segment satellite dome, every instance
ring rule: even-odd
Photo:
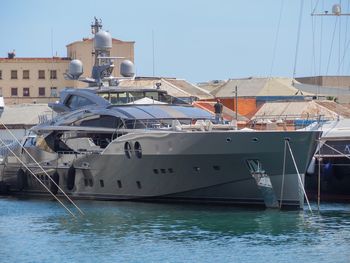
[[[77,59],[75,59],[71,61],[69,65],[69,73],[74,79],[78,79],[83,73],[83,65],[81,61]]]
[[[332,13],[335,15],[340,15],[341,13],[341,6],[338,4],[334,4],[332,8]]]
[[[125,77],[133,77],[135,75],[134,64],[129,60],[125,60],[121,62],[120,69],[120,74]]]
[[[96,50],[107,50],[112,48],[112,38],[109,32],[108,32],[101,30],[95,34],[94,41],[94,46]]]

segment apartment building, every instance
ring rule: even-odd
[[[93,64],[93,40],[89,38],[85,38],[81,41],[77,41],[67,45],[67,57],[38,58],[32,57],[28,57],[17,58],[13,52],[10,52],[6,58],[0,58],[0,95],[4,97],[5,104],[38,103],[45,103],[55,101],[58,99],[60,91],[67,87],[83,87],[87,85],[78,81],[66,80],[63,75],[68,71],[69,64],[72,59],[78,59],[83,62],[84,70],[83,77],[90,77]],[[134,62],[134,42],[129,42],[113,39],[112,44],[111,56],[116,57],[122,57],[130,60]],[[116,60],[113,75],[118,77],[121,60]]]

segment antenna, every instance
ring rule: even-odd
[[[155,75],[155,55],[154,40],[154,30],[152,30],[152,64],[153,74],[153,78]]]

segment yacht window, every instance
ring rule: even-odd
[[[93,127],[115,128],[119,128],[123,126],[123,123],[121,119],[113,116],[103,115],[97,115],[93,116],[90,116],[80,120],[74,123],[74,124],[78,126]]]
[[[71,109],[76,109],[85,106],[95,104],[92,101],[84,97],[74,95],[70,97],[66,103],[66,106],[70,108]]]
[[[133,102],[138,100],[144,98],[144,93],[141,91],[133,91],[129,92],[129,102]]]
[[[159,102],[159,99],[158,92],[150,91],[146,92],[145,93],[145,97],[146,97],[150,98],[154,100],[158,100]]]

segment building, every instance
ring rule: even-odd
[[[264,103],[270,101],[291,101],[289,100],[297,101],[297,100],[301,101],[305,99],[305,97],[312,97],[313,93],[302,92],[297,88],[295,86],[296,81],[291,78],[267,78],[249,77],[251,78],[234,79],[230,79],[226,81],[216,81],[208,82],[207,84],[203,83],[199,85],[202,89],[209,91],[215,98],[219,98],[224,105],[231,110],[235,110],[237,106],[237,112],[242,115],[250,119]],[[237,95],[235,91],[237,86]],[[237,97],[237,105],[236,103],[236,95]]]
[[[315,93],[317,98],[322,97],[334,100],[342,104],[350,104],[350,76],[313,76],[311,77],[302,77],[296,78],[297,82],[296,87],[301,90],[307,92]]]
[[[304,84],[315,85],[325,87],[333,87],[350,88],[350,76],[311,76],[307,77],[300,77],[296,78],[297,81]]]
[[[133,80],[126,80],[121,82],[119,86],[126,88],[126,87],[149,88],[158,88],[167,91],[168,94],[189,103],[199,100],[209,100],[215,98],[209,92],[201,88],[182,79],[171,78],[151,77],[137,77]]]
[[[94,60],[92,52],[93,50],[93,39],[85,38],[81,41],[77,41],[67,45],[67,57],[37,58],[17,58],[14,52],[10,52],[7,58],[0,58],[0,93],[4,98],[6,104],[37,103],[45,103],[57,100],[60,91],[67,87],[85,87],[84,83],[64,79],[64,73],[68,71],[69,64],[72,59],[78,59],[83,62],[84,72],[83,76],[90,77]],[[130,60],[134,62],[134,42],[123,41],[113,38],[112,43],[111,57],[122,57]],[[113,75],[119,77],[119,70],[120,60],[116,60]]]

